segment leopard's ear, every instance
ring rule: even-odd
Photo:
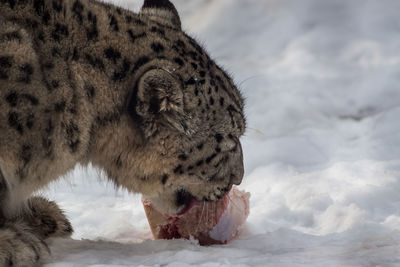
[[[140,78],[136,86],[135,92],[131,100],[128,108],[131,115],[134,119],[139,121],[146,137],[154,136],[162,127],[172,127],[182,133],[186,133],[188,126],[186,125],[188,120],[183,108],[183,92],[182,85],[179,80],[167,71],[162,69],[151,69],[143,74]]]
[[[177,11],[174,5],[168,0],[144,0],[144,3],[139,14],[149,17],[151,19],[163,24],[177,29],[181,29],[181,22]]]

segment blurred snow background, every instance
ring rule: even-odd
[[[226,246],[199,247],[193,240],[153,241],[140,200],[140,196],[114,190],[113,185],[105,181],[97,171],[77,169],[65,180],[51,186],[44,194],[55,200],[65,209],[75,228],[74,240],[55,240],[52,245],[53,261],[49,266],[310,266],[400,266],[400,7],[400,1],[396,0],[233,0],[174,0],[175,4],[180,13],[184,29],[203,43],[213,58],[231,72],[247,100],[248,130],[242,140],[245,156],[246,175],[240,188],[252,193],[250,215],[241,235]],[[141,1],[114,0],[112,2],[135,11],[139,10]]]

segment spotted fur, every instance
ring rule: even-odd
[[[51,236],[68,236],[72,230],[64,215],[54,203],[38,198],[31,198],[31,194],[69,171],[78,163],[85,165],[90,163],[104,170],[115,185],[146,195],[163,211],[173,213],[183,209],[188,196],[201,200],[213,201],[224,195],[232,185],[240,183],[243,175],[242,153],[239,138],[244,133],[243,101],[231,78],[213,61],[196,41],[182,31],[177,9],[167,0],[146,0],[139,14],[94,0],[0,0],[0,263],[28,266],[41,263],[48,253],[44,240]]]

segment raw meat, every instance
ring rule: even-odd
[[[234,188],[223,198],[216,202],[195,202],[187,211],[182,214],[163,214],[156,209],[149,200],[142,199],[148,221],[150,225],[153,236],[156,239],[193,238],[198,240],[201,245],[224,244],[236,236],[240,227],[245,221],[249,213],[249,201],[250,193],[241,191]]]

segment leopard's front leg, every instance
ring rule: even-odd
[[[54,111],[57,105],[49,102],[49,91],[43,81],[44,74],[34,47],[30,33],[14,21],[6,20],[0,15],[0,181],[0,266],[40,266],[50,257],[50,251],[45,241],[48,237],[62,237],[69,236],[72,232],[71,225],[56,204],[40,197],[29,197],[33,192],[58,176],[58,172],[63,172],[54,162],[63,160],[58,157],[60,149],[55,146],[57,133],[64,137],[62,130],[69,132],[68,125],[60,130],[55,126],[63,124],[55,118],[63,118],[68,116],[57,115]],[[72,159],[70,165],[74,165]],[[66,163],[65,168],[70,167]]]
[[[28,206],[16,217],[12,219],[8,219],[2,218],[2,224],[0,227],[0,266],[39,266],[49,258],[50,254],[50,250],[45,242],[46,239],[53,237],[69,237],[73,231],[70,223],[58,206],[53,202],[41,197],[33,197],[28,200]]]
[[[46,243],[34,233],[32,228],[25,222],[21,220],[17,220],[13,221],[6,221],[0,228],[0,266],[39,266],[47,260],[50,254],[50,251]]]

